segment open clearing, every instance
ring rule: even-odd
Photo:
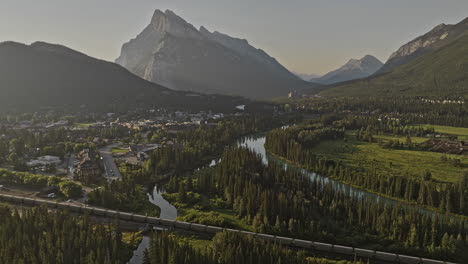
[[[383,148],[377,143],[371,143],[358,141],[352,132],[348,132],[346,137],[348,142],[341,140],[329,141],[325,141],[313,148],[314,152],[330,158],[342,160],[346,165],[359,168],[363,168],[369,171],[375,170],[382,175],[387,174],[402,176],[421,177],[423,172],[427,170],[431,172],[434,179],[445,182],[458,182],[463,173],[468,167],[468,155],[449,155],[434,152],[402,149],[403,150],[387,149]],[[393,140],[399,140],[404,143],[407,137],[394,137],[388,135],[384,136],[375,136],[376,140],[378,137],[384,141]],[[460,159],[461,165],[457,168],[449,162],[440,159],[444,156],[453,159]],[[459,130],[451,128],[444,129],[440,126],[441,130],[435,130],[442,133],[442,131],[466,131],[468,136],[468,129],[463,129]],[[412,137],[412,143],[421,143],[428,139]]]

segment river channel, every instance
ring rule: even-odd
[[[415,209],[425,214],[436,215],[443,219],[447,216],[436,212],[413,205],[400,202],[395,200],[362,190],[318,174],[308,171],[297,166],[286,162],[272,155],[268,154],[264,146],[266,140],[265,133],[243,137],[239,140],[236,145],[245,147],[255,152],[261,156],[265,164],[272,162],[278,162],[284,165],[285,169],[295,169],[300,170],[303,174],[308,176],[312,179],[319,179],[326,183],[331,183],[334,189],[346,192],[350,197],[364,197],[376,203],[383,203],[389,205],[400,205],[401,208],[414,210]],[[175,220],[177,217],[177,209],[162,197],[163,190],[158,190],[156,186],[151,196],[149,193],[149,198],[151,202],[161,208],[161,218],[166,219]],[[142,242],[136,251],[134,256],[129,263],[132,264],[141,264],[143,260],[143,251],[149,246],[150,238],[145,236]],[[213,166],[219,162],[219,160],[214,160],[209,166]]]
[[[153,192],[148,194],[149,201],[160,208],[160,218],[171,220],[176,220],[178,213],[177,209],[165,199],[162,195],[164,192],[164,190],[157,187],[157,185],[153,188]],[[142,264],[144,260],[144,253],[147,248],[149,248],[151,240],[149,236],[144,235],[142,241],[136,250],[135,250],[131,259],[128,263],[131,264]]]
[[[434,211],[420,207],[419,206],[406,203],[386,197],[380,196],[378,194],[372,193],[366,191],[340,182],[304,169],[296,165],[289,163],[270,154],[266,150],[264,146],[266,141],[265,133],[261,133],[261,134],[244,137],[239,141],[237,145],[245,147],[261,155],[264,163],[267,164],[270,162],[277,162],[282,164],[284,168],[300,170],[303,174],[308,176],[313,180],[321,180],[325,183],[331,183],[334,189],[344,191],[348,196],[355,197],[363,197],[376,203],[383,203],[387,205],[398,205],[404,209],[411,210],[415,209],[424,214],[432,215],[440,217],[440,220],[455,218],[458,216],[447,215]]]

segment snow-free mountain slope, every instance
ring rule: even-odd
[[[211,32],[202,26],[199,30],[169,10],[164,12],[156,10],[150,24],[134,39],[123,45],[121,54],[116,62],[141,77],[152,82],[157,83],[176,90],[188,90],[206,93],[217,93],[231,95],[239,95],[251,98],[270,98],[287,95],[292,90],[315,86],[298,78],[265,52],[252,46],[245,40],[234,38],[218,32]]]

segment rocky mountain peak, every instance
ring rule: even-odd
[[[156,23],[155,24],[159,23],[162,19],[165,20],[170,20],[174,22],[185,23],[187,23],[184,19],[180,17],[170,10],[166,10],[164,13],[162,10],[157,9],[154,13],[152,19],[152,23]]]
[[[352,58],[345,64],[351,65],[355,65],[360,63],[360,60]]]
[[[263,51],[252,46],[244,39],[238,39],[216,31],[212,33],[203,26],[198,29],[170,10],[163,11],[156,10],[149,25],[136,37],[123,45],[120,57],[115,62],[125,67],[133,73],[147,80],[178,90],[189,90],[208,93],[221,93],[239,95],[250,97],[266,97],[286,94],[293,87],[301,87],[308,84],[304,82],[291,73],[274,59]],[[261,89],[257,87],[266,87]]]
[[[148,31],[152,31],[151,35],[155,36],[159,36],[158,38],[167,34],[178,37],[189,38],[195,38],[199,39],[202,38],[198,30],[194,26],[183,19],[170,10],[163,12],[159,9],[154,12],[150,25],[147,29]],[[159,42],[156,38],[153,42]]]
[[[418,37],[400,47],[397,51],[392,54],[386,63],[379,72],[387,72],[416,58],[434,50],[438,49],[447,44],[459,38],[468,32],[468,18],[455,25],[449,24],[441,24],[436,26],[430,31],[425,34]]]
[[[312,79],[311,82],[317,82],[325,84],[330,84],[347,81],[355,79],[365,78],[373,74],[382,67],[383,63],[379,61],[375,56],[367,55],[360,59],[351,59],[344,65],[336,70],[330,72],[319,78]]]
[[[203,26],[201,26],[199,30],[200,32],[201,33],[205,35],[210,35],[211,33],[210,31]]]
[[[360,60],[363,61],[373,61],[378,60],[377,58],[371,55],[367,55],[365,56]]]
[[[170,10],[166,10],[165,13],[168,18],[175,21],[179,21],[181,23],[187,23],[184,19],[176,14],[172,11]]]
[[[372,68],[373,71],[374,69],[375,68],[379,68],[383,66],[383,63],[377,58],[371,55],[366,55],[359,61],[361,61],[363,66]]]
[[[434,33],[447,27],[447,25],[443,23],[441,24],[440,24],[434,27],[430,32],[433,32]]]

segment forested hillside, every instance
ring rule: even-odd
[[[64,46],[38,42],[28,45],[12,42],[0,43],[0,110],[19,111],[62,108],[101,109],[109,111],[127,110],[131,107],[162,107],[195,110],[233,111],[236,105],[245,104],[246,101],[240,98],[223,96],[205,96],[192,93],[176,92],[156,84],[143,80],[117,64],[93,58]]]
[[[324,96],[349,96],[354,97],[367,96],[417,96],[421,97],[426,96],[443,96],[454,99],[461,98],[466,98],[468,91],[468,36],[465,36],[440,49],[422,56],[408,63],[398,67],[387,73],[370,77],[366,79],[351,82],[328,88],[319,93]]]

